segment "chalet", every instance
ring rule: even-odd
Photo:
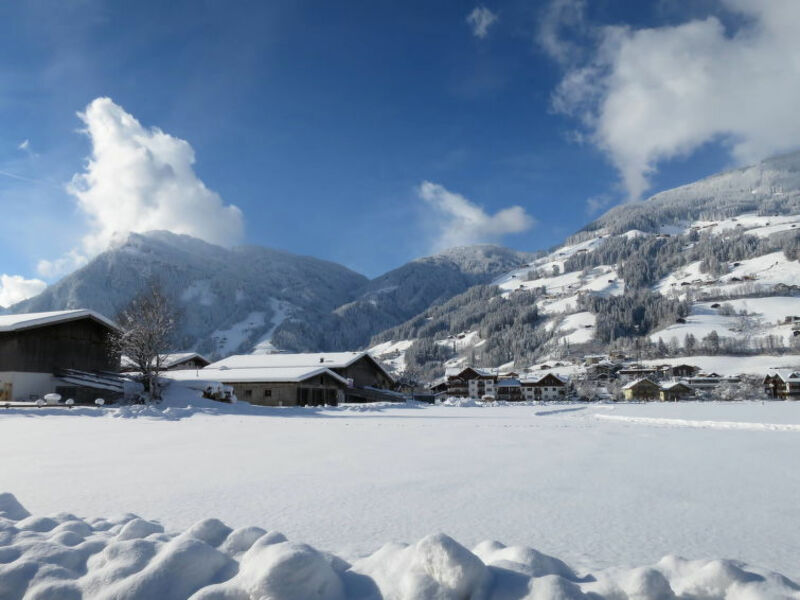
[[[498,380],[495,387],[495,398],[499,401],[503,401],[514,402],[523,400],[522,387],[520,381],[514,378],[507,378]]]
[[[765,378],[763,382],[765,392],[769,397],[785,399],[796,399],[800,398],[800,372],[795,371],[793,372],[777,372],[769,373]]]
[[[672,382],[661,386],[659,397],[661,401],[676,401],[688,398],[694,395],[694,389],[682,382]]]
[[[534,401],[549,401],[564,400],[567,395],[567,381],[557,375],[549,373],[537,379],[522,380],[522,389],[525,400]]]
[[[481,400],[485,395],[493,396],[495,393],[495,385],[498,379],[498,375],[495,369],[484,369],[471,367],[456,369],[448,369],[446,373],[447,385],[447,394],[450,396],[470,398],[476,400]]]
[[[199,371],[199,376],[205,376],[206,372],[236,371],[236,376],[246,378],[242,383],[253,383],[257,382],[245,372],[251,370],[270,377],[264,384],[283,383],[293,384],[297,393],[296,403],[304,404],[307,394],[301,389],[310,388],[305,382],[314,377],[323,376],[323,382],[318,384],[326,390],[326,403],[334,388],[338,389],[338,383],[344,382],[343,394],[346,402],[396,401],[403,399],[390,391],[395,385],[394,379],[382,365],[366,352],[333,352],[328,353],[270,354],[235,355],[216,362]],[[231,379],[232,374],[223,374],[214,380],[234,386],[240,399],[247,400],[249,395],[246,388],[242,388],[243,396],[239,396],[235,381]],[[281,377],[286,377],[287,381],[276,381]],[[316,372],[321,369],[330,373]],[[316,393],[316,402],[320,393]],[[298,387],[297,383],[305,383]]]
[[[162,371],[166,371],[188,369],[201,369],[209,365],[210,361],[198,353],[190,352],[176,353],[163,354],[159,356]],[[133,372],[138,371],[138,368],[128,356],[121,356],[121,372]]]
[[[631,382],[623,387],[623,395],[626,400],[656,400],[660,398],[661,388],[657,383],[647,378],[643,378]]]
[[[119,357],[113,355],[109,341],[109,334],[118,330],[118,326],[107,318],[90,310],[79,309],[53,312],[6,315],[0,315],[0,396],[3,401],[32,401],[54,392],[81,402],[90,402],[99,396],[111,400],[122,393],[122,383],[110,385],[99,377],[79,376],[102,372],[114,372],[119,370]],[[74,376],[65,381],[67,373]]]
[[[349,388],[350,381],[327,367],[303,367],[263,366],[243,368],[215,368],[209,367],[199,370],[182,370],[168,371],[163,375],[167,378],[189,384],[193,382],[212,385],[215,381],[232,388],[238,400],[265,406],[308,406],[335,405],[346,400],[346,392]]]

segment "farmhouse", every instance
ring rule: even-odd
[[[113,355],[109,342],[109,334],[118,330],[117,325],[102,315],[88,310],[80,309],[52,312],[9,315],[0,315],[0,401],[34,401],[53,391],[78,401],[91,401],[101,395],[108,400],[122,393],[122,383],[110,383],[99,373],[119,370],[119,358]]]
[[[395,381],[382,365],[366,352],[336,352],[329,353],[273,354],[235,355],[216,362],[197,372],[202,378],[214,373],[214,380],[233,386],[239,399],[246,400],[253,398],[263,389],[256,386],[259,382],[272,389],[276,383],[289,384],[295,396],[293,403],[299,404],[322,403],[321,398],[327,403],[340,388],[343,394],[337,401],[358,402],[385,401],[398,401],[398,396],[390,391]],[[307,392],[302,390],[322,388],[325,392]],[[323,377],[312,385],[308,381],[315,381],[313,377]],[[292,400],[284,396],[281,402]]]
[[[159,356],[162,371],[166,371],[188,369],[201,369],[209,365],[210,361],[198,353],[190,352],[185,352],[181,353],[175,353],[163,354]],[[128,356],[121,356],[121,372],[131,372],[138,371],[138,368]]]

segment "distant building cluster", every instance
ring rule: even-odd
[[[430,388],[436,394],[482,401],[549,401],[566,400],[569,396],[569,381],[565,378],[551,373],[538,377],[520,377],[520,374],[512,371],[504,372],[494,369],[467,367],[459,369],[448,369],[443,380],[434,383]]]
[[[694,398],[745,399],[764,397],[779,399],[800,399],[800,371],[770,371],[760,379],[706,372],[691,364],[643,364],[630,360],[621,352],[587,355],[577,362],[556,362],[521,371],[465,366],[447,369],[443,378],[432,383],[426,393],[414,393],[410,387],[404,387],[369,352],[354,352],[233,355],[213,363],[195,352],[159,354],[156,359],[163,378],[197,389],[210,398],[226,401],[234,399],[265,406],[305,406],[334,405],[344,402],[404,401],[411,398],[429,401],[448,398],[506,402],[586,400],[676,401]],[[135,361],[115,354],[108,338],[120,328],[106,317],[85,309],[17,315],[0,315],[0,400],[1,404],[46,402],[54,405],[67,398],[70,404],[102,403],[135,398],[137,390]]]

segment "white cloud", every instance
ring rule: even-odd
[[[542,11],[539,17],[536,40],[543,50],[552,58],[562,65],[567,65],[575,62],[584,53],[584,48],[578,41],[591,30],[587,27],[585,18],[586,0],[552,0]]]
[[[482,39],[486,37],[490,26],[495,23],[498,19],[497,15],[487,8],[483,6],[478,6],[472,10],[466,18],[466,22],[471,26],[474,37],[475,36]]]
[[[145,128],[131,115],[108,98],[96,98],[79,116],[86,126],[85,132],[91,140],[92,150],[84,172],[75,175],[68,188],[87,220],[89,230],[79,246],[65,256],[53,261],[40,261],[39,274],[52,277],[68,272],[107,248],[116,237],[132,232],[164,230],[191,235],[213,243],[228,245],[238,242],[243,234],[243,215],[236,206],[226,205],[217,193],[207,188],[194,172],[195,153],[188,142],[170,135],[157,128]]]
[[[28,150],[30,147],[30,143],[29,139],[25,139],[18,145],[18,149],[21,150]]]
[[[12,275],[0,274],[0,307],[8,307],[21,301],[39,294],[45,289],[47,285],[44,281],[37,279],[26,279],[18,275]]]
[[[452,247],[487,242],[497,242],[506,234],[520,233],[530,229],[536,222],[521,206],[511,206],[489,216],[482,208],[459,194],[451,192],[439,184],[425,181],[418,188],[419,197],[427,203],[433,210],[432,222],[436,228],[436,235],[433,245],[433,250],[441,250]]]
[[[650,186],[649,179],[661,161],[688,155],[708,141],[720,140],[729,146],[733,159],[743,164],[800,146],[800,120],[796,117],[800,96],[800,37],[796,32],[800,16],[800,3],[795,0],[721,0],[726,9],[741,16],[741,27],[731,34],[716,16],[677,25],[637,30],[627,27],[606,27],[595,30],[600,40],[591,61],[569,67],[554,96],[554,108],[580,118],[587,131],[588,139],[607,153],[619,173],[631,199],[638,199]]]

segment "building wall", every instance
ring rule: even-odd
[[[109,329],[89,317],[72,321],[0,334],[0,371],[39,373],[52,373],[61,367],[88,371],[103,370],[114,371],[119,369],[119,359],[111,355],[108,339]]]
[[[468,380],[468,395],[471,399],[478,400],[482,399],[484,395],[495,395],[495,383],[493,379],[487,378],[476,378]]]
[[[11,401],[30,401],[43,397],[46,393],[56,392],[56,388],[58,383],[51,373],[1,371],[0,374],[0,384],[6,383],[11,385]]]
[[[535,400],[552,401],[561,400],[566,397],[566,386],[562,385],[563,386],[523,386],[523,392],[526,400]]]
[[[344,400],[343,386],[337,381],[327,376],[318,376],[301,383],[289,382],[221,382],[232,387],[238,400],[254,404],[266,406],[287,406],[335,404]]]
[[[658,386],[642,385],[631,388],[625,389],[623,393],[625,398],[629,400],[650,400],[659,399],[661,390]]]

